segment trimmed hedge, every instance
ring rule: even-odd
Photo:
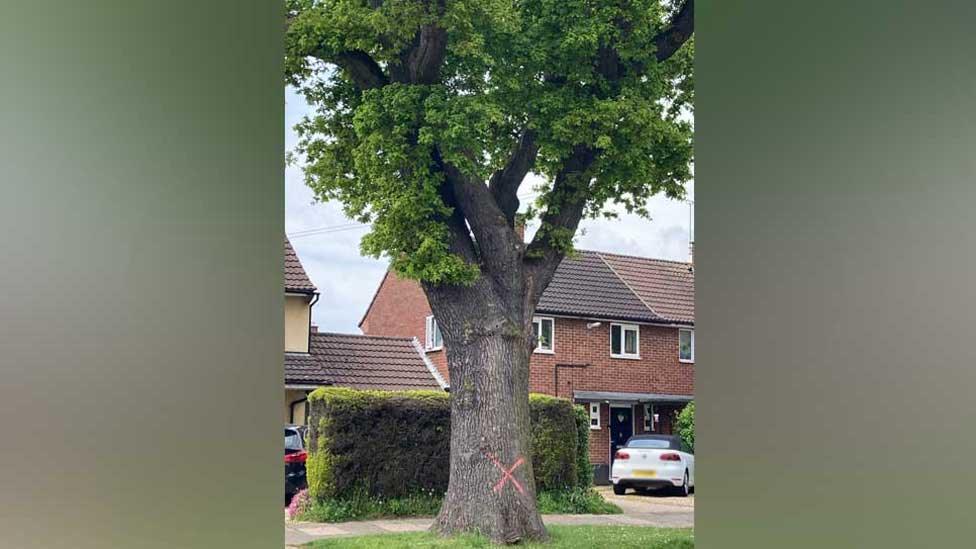
[[[437,391],[362,391],[338,387],[325,387],[310,393],[309,444],[310,453],[306,462],[309,490],[314,499],[376,495],[392,498],[403,497],[423,492],[442,493],[448,482],[450,423],[449,394]]]
[[[310,494],[317,500],[369,496],[399,498],[422,494],[444,494],[449,480],[450,412],[449,394],[437,391],[364,391],[327,386],[309,394],[309,456],[307,462],[307,475]],[[533,394],[530,398],[530,414],[532,425],[532,459],[538,492],[566,490],[590,486],[592,473],[588,456],[589,419],[582,407],[575,407],[568,400]]]
[[[529,398],[532,441],[532,461],[537,491],[572,489],[578,483],[576,452],[578,442],[574,407],[566,400],[533,393]]]

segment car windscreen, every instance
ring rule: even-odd
[[[299,450],[303,449],[302,438],[298,431],[285,429],[284,433],[285,435],[285,450]]]
[[[671,449],[672,447],[671,441],[664,439],[639,439],[635,440],[628,441],[627,447],[632,448],[659,449]]]

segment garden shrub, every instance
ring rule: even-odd
[[[571,489],[558,491],[543,491],[538,494],[538,506],[540,513],[547,514],[620,514],[623,510],[618,506],[605,500],[602,495],[591,487],[580,486]]]
[[[593,471],[589,456],[590,417],[588,412],[585,407],[576,405],[574,409],[576,416],[577,444],[576,453],[577,451],[577,487],[588,488],[593,485]]]
[[[449,398],[446,392],[434,391],[365,391],[336,387],[326,387],[315,391],[308,396],[310,408],[309,442],[310,454],[306,463],[309,490],[315,500],[365,494],[396,498],[423,492],[442,492],[448,481],[449,437]]]
[[[689,452],[693,453],[695,445],[695,406],[694,402],[689,402],[678,415],[675,424],[677,432]]]
[[[578,440],[575,409],[567,400],[533,393],[530,397],[530,409],[532,444],[532,461],[537,491],[558,490],[565,490],[575,487],[579,481],[577,471],[578,466],[577,455]]]
[[[448,393],[436,391],[364,391],[335,387],[325,387],[310,393],[309,450],[307,473],[309,490],[314,500],[330,499],[356,501],[377,497],[387,500],[409,498],[419,494],[442,494],[446,491],[449,475],[450,430],[450,402]],[[532,459],[538,493],[571,490],[578,486],[589,487],[592,473],[588,457],[588,416],[582,415],[568,400],[540,395],[530,395],[530,414],[532,425]]]

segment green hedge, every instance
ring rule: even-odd
[[[437,391],[360,391],[346,388],[326,387],[310,393],[308,480],[310,494],[316,499],[360,497],[364,495],[400,498],[422,493],[444,494],[449,476],[450,420],[449,394]],[[573,406],[568,400],[540,395],[530,395],[530,412],[532,427],[532,455],[537,491],[559,491],[590,485],[592,473],[588,457],[589,418],[581,408]]]
[[[689,402],[678,415],[675,426],[676,430],[683,442],[686,450],[693,453],[695,445],[695,402]]]

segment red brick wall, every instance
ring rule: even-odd
[[[642,393],[660,393],[690,395],[694,392],[694,365],[678,362],[678,328],[640,325],[640,360],[610,358],[610,322],[602,322],[600,326],[587,330],[587,319],[555,318],[554,354],[535,353],[532,357],[530,372],[530,390],[570,398],[574,391],[612,391]],[[559,388],[555,386],[557,363]],[[585,367],[568,367],[573,365]]]
[[[604,321],[598,326],[587,330],[588,320],[556,317],[553,354],[533,353],[530,365],[530,391],[571,398],[574,391],[604,391],[690,395],[694,394],[694,365],[678,362],[678,328],[640,325],[639,360],[610,358],[610,321]],[[430,308],[421,288],[416,282],[402,279],[391,273],[385,278],[372,305],[360,327],[365,335],[414,336],[423,344],[425,338],[425,317],[430,314]],[[605,403],[601,407],[601,430],[591,430],[590,456],[593,464],[607,464],[609,457],[609,407]],[[448,376],[445,351],[434,351],[427,354],[447,380]],[[657,411],[662,418],[657,432],[670,432],[670,410],[660,407]],[[643,432],[643,406],[634,406],[635,433]],[[558,388],[556,384],[556,364],[558,368]]]
[[[365,335],[408,337],[414,337],[424,346],[426,336],[426,317],[431,314],[431,309],[420,285],[415,281],[398,277],[395,273],[389,271],[384,278],[370,307],[360,325],[361,330]],[[445,352],[441,350],[427,352],[428,357],[445,379],[449,381]]]

